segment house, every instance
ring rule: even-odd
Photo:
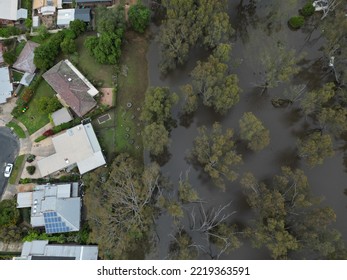
[[[75,9],[59,9],[57,15],[57,26],[61,28],[66,27],[68,27],[70,23],[70,21],[74,21],[75,17],[74,18],[75,13]]]
[[[107,5],[112,5],[113,3],[113,1],[111,0],[76,0],[76,4],[86,6],[94,6],[102,4]],[[65,4],[72,4],[73,2],[73,0],[62,0],[62,3]]]
[[[63,123],[66,123],[72,120],[73,119],[68,109],[64,107],[52,113],[51,116],[53,122],[55,126],[57,126]]]
[[[54,7],[54,11],[55,9],[56,8],[61,9],[62,7],[62,0],[33,0],[33,8],[34,10],[38,10],[39,13],[42,13],[42,8],[45,7]]]
[[[43,74],[43,77],[47,82],[54,90],[57,94],[57,96],[62,104],[66,107],[70,107],[71,109],[77,116],[82,117],[94,108],[97,104],[93,97],[99,93],[98,91],[68,59],[61,61]]]
[[[35,187],[34,191],[30,192],[20,192],[17,196],[17,208],[31,208],[31,218],[30,222],[33,227],[44,227],[47,234],[48,233],[57,233],[79,231],[80,227],[81,211],[81,199],[78,195],[78,190],[79,186],[78,183],[65,183],[67,184],[53,185],[39,185]]]
[[[89,122],[88,124],[81,124],[71,128],[58,135],[52,137],[52,140],[55,151],[55,153],[38,161],[37,164],[42,177],[44,177],[64,169],[75,167],[76,165],[81,175],[106,164],[102,151],[92,126]]]
[[[36,67],[34,63],[34,51],[39,45],[40,44],[31,41],[27,41],[27,42],[20,54],[17,60],[13,65],[12,67],[17,70],[25,73],[34,74],[36,70]]]
[[[34,240],[30,242],[24,242],[20,258],[15,256],[14,260],[97,260],[98,254],[98,246],[92,245],[73,245],[53,244],[49,244],[49,240]]]
[[[71,21],[73,21],[77,19],[84,21],[85,23],[89,23],[91,19],[91,11],[88,7],[83,9],[64,9],[58,10],[57,19],[57,26],[62,27],[60,28],[68,27]]]
[[[25,9],[20,8],[20,0],[0,0],[0,20],[17,21],[22,19],[26,19],[28,15],[28,11]]]
[[[13,86],[11,82],[9,68],[7,67],[0,67],[0,104],[6,103],[8,98],[10,98],[12,95],[13,90]]]

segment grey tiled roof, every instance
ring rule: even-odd
[[[96,101],[88,93],[89,88],[83,81],[69,66],[65,61],[61,61],[45,73],[44,73],[43,77],[48,83],[59,95],[70,108],[80,117],[84,116],[87,113],[97,105]]]
[[[34,50],[40,45],[36,43],[31,41],[28,41],[19,56],[17,60],[13,65],[13,69],[14,68],[23,72],[34,73],[36,69],[36,67],[34,63]]]

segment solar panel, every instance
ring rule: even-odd
[[[44,213],[44,217],[46,233],[54,233],[69,232],[70,230],[70,228],[66,226],[65,222],[62,221],[61,216],[60,218],[56,212],[46,212]]]

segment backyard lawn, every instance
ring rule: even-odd
[[[32,100],[30,101],[28,110],[17,119],[24,124],[28,130],[30,135],[45,125],[49,123],[48,113],[43,113],[38,110],[38,101],[41,97],[46,96],[52,98],[56,98],[55,93],[45,80],[42,80],[37,89]]]
[[[77,47],[77,51],[79,56],[78,59],[77,67],[86,77],[88,79],[96,86],[101,87],[112,87],[112,75],[114,72],[114,65],[106,65],[98,63],[89,53],[89,51],[84,47],[84,43],[85,39],[89,36],[95,35],[95,33],[88,32],[80,36],[76,39]]]
[[[19,125],[14,122],[12,122],[12,121],[5,125],[8,127],[12,129],[13,129],[13,130],[19,138],[26,138],[25,132],[23,130]]]
[[[12,74],[14,82],[15,81],[20,82],[22,77],[23,77],[23,73],[16,71],[12,70]]]
[[[145,94],[148,85],[147,64],[146,54],[148,46],[148,39],[143,35],[139,35],[133,32],[126,32],[126,42],[122,50],[122,54],[120,64],[121,72],[118,78],[119,82],[116,100],[116,107],[105,113],[110,115],[111,119],[99,125],[98,119],[93,120],[93,125],[95,129],[102,147],[104,149],[108,159],[112,159],[115,154],[125,152],[142,160],[143,156],[142,138],[141,133],[143,127],[142,123],[139,119],[141,112]]]

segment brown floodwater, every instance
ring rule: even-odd
[[[170,157],[162,167],[163,174],[169,176],[174,185],[173,193],[177,187],[180,174],[190,170],[190,182],[198,192],[206,208],[217,207],[232,202],[227,211],[236,211],[230,221],[248,225],[253,216],[245,200],[238,181],[228,183],[225,193],[216,188],[206,176],[188,162],[187,155],[197,134],[197,128],[202,125],[209,127],[216,121],[221,122],[224,128],[232,128],[238,135],[238,121],[244,112],[252,111],[270,131],[271,141],[270,145],[262,151],[255,153],[239,147],[239,152],[243,153],[243,163],[239,170],[240,175],[248,171],[253,173],[260,180],[268,179],[279,173],[281,166],[289,166],[303,169],[308,177],[313,195],[325,197],[323,204],[331,206],[336,212],[337,220],[334,225],[342,234],[345,241],[347,241],[347,225],[345,217],[347,202],[347,197],[343,192],[347,185],[347,175],[344,163],[344,151],[338,148],[344,145],[343,141],[335,142],[336,152],[335,156],[324,161],[323,165],[311,168],[295,156],[297,136],[305,131],[307,125],[296,109],[295,105],[285,108],[274,108],[271,103],[271,98],[278,97],[292,84],[306,84],[308,89],[316,88],[333,78],[324,68],[322,48],[324,40],[313,18],[303,29],[291,32],[286,23],[306,1],[278,1],[274,0],[262,1],[250,0],[246,1],[234,0],[229,2],[229,13],[232,24],[236,31],[232,39],[233,48],[230,66],[231,72],[238,75],[242,92],[239,103],[224,116],[217,115],[207,107],[200,106],[189,126],[183,126],[179,124],[180,110],[183,100],[172,110],[178,122],[178,126],[171,133]],[[305,57],[300,61],[301,71],[290,83],[283,83],[261,95],[261,89],[254,85],[261,79],[262,70],[259,61],[259,52],[263,49],[272,47],[279,41]],[[165,77],[161,76],[158,67],[159,60],[159,43],[152,39],[148,53],[150,86],[166,86],[180,95],[179,87],[190,81],[189,73],[195,67],[196,61],[206,59],[208,52],[200,47],[192,50],[189,61]],[[169,246],[175,231],[175,226],[171,218],[166,212],[157,219],[156,228],[158,236],[157,252],[149,257],[163,259],[167,257]],[[245,241],[242,247],[227,255],[221,257],[227,259],[270,259],[269,252],[265,249],[253,249],[248,241]],[[194,208],[197,213],[198,204],[183,205],[187,216],[183,221],[185,228],[191,235],[196,244],[207,244],[202,235],[190,230],[189,214]],[[157,33],[159,29],[154,24],[151,28],[153,33]],[[199,258],[208,258],[208,254],[201,254]]]

